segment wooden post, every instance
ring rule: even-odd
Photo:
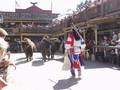
[[[96,25],[94,28],[94,32],[95,36],[94,39],[95,37],[95,46],[97,46],[98,42],[97,29]],[[91,56],[91,60],[94,61],[95,61],[95,52],[97,52],[97,48],[95,48],[97,47],[93,48],[93,54]]]
[[[95,44],[97,47],[98,43],[98,38],[97,29],[97,25],[94,30],[95,36]],[[95,52],[97,52],[97,48],[95,48]]]
[[[21,33],[20,38],[21,44],[23,39],[23,35]],[[21,45],[21,52],[23,52],[22,44]]]
[[[84,30],[83,35],[84,41],[86,39],[86,35],[84,34],[86,34]]]

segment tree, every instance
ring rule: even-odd
[[[92,1],[90,0],[86,0],[84,4],[84,8],[86,9],[90,7],[92,3]]]
[[[82,1],[79,5],[78,3],[76,10],[79,12],[81,12],[81,11],[86,9],[90,7],[92,3],[92,1],[91,0],[87,0],[83,3]]]
[[[76,10],[79,12],[81,12],[84,7],[84,3],[82,1],[79,5],[78,3]]]

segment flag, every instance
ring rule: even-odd
[[[19,7],[20,6],[19,3],[15,0],[15,7]]]

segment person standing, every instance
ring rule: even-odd
[[[80,61],[81,47],[81,41],[82,39],[79,33],[80,32],[78,32],[74,29],[72,29],[72,32],[68,34],[67,40],[65,42],[65,53],[69,53],[68,54],[69,59],[71,63],[70,73],[71,71],[72,78],[74,78],[78,76],[79,79],[81,75],[81,65]],[[75,70],[77,70],[78,75],[77,76]]]
[[[114,45],[116,45],[116,41],[118,40],[118,36],[116,32],[111,33],[113,34],[112,37],[111,43]]]
[[[8,85],[8,83],[12,82],[11,76],[13,76],[11,74],[13,70],[14,72],[14,70],[16,67],[14,63],[14,61],[13,63],[10,59],[10,54],[7,50],[9,46],[8,42],[6,41],[5,40],[6,35],[8,35],[8,34],[4,29],[0,28],[0,90],[6,86]]]

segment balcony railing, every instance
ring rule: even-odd
[[[42,27],[32,27],[28,28],[30,27],[25,28],[21,27],[22,28],[4,28],[9,34],[10,35],[17,35],[23,33],[28,33],[31,34],[29,33],[39,34],[37,33],[42,34],[52,34],[56,32],[56,30],[50,28]]]

